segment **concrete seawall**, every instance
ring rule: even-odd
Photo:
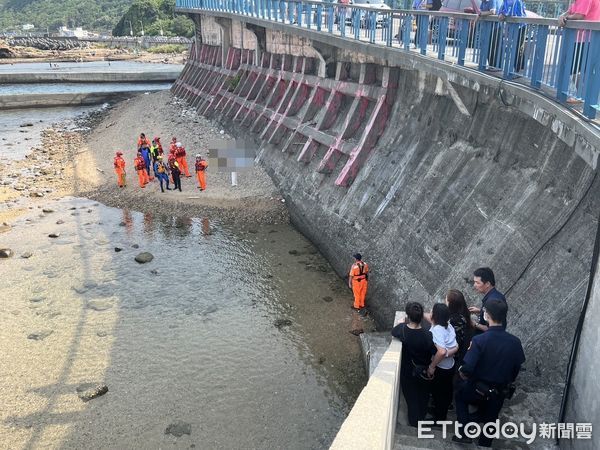
[[[172,90],[202,113],[221,122],[231,133],[260,140],[260,160],[285,196],[293,223],[317,245],[341,276],[346,276],[353,252],[361,251],[372,268],[368,298],[369,307],[383,328],[391,326],[395,310],[401,310],[409,299],[429,305],[442,300],[448,288],[462,289],[471,304],[480,305],[480,299],[471,288],[472,271],[479,266],[490,266],[495,270],[499,289],[507,293],[510,307],[508,329],[522,339],[527,355],[526,383],[550,387],[549,394],[560,394],[578,313],[585,296],[597,217],[593,212],[600,208],[600,184],[595,167],[600,146],[598,132],[551,102],[513,85],[467,70],[445,73],[433,63],[393,67],[344,52],[330,54],[325,71],[317,58],[296,55],[267,53],[275,44],[268,42],[257,66],[255,51],[204,46],[191,52],[198,59],[189,62]]]
[[[141,72],[87,72],[83,73],[71,72],[49,72],[27,73],[0,73],[0,84],[46,83],[93,83],[144,82],[166,82],[175,81],[180,74],[180,70],[171,70],[167,71]]]
[[[65,106],[75,106],[101,104],[105,102],[122,100],[144,92],[138,90],[136,91],[109,92],[78,94],[67,93],[49,94],[26,94],[8,95],[0,96],[0,110],[11,109],[52,107]]]

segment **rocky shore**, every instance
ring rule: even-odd
[[[188,163],[192,168],[195,153],[206,153],[211,142],[229,137],[218,126],[197,115],[194,111],[186,109],[167,91],[150,94],[143,94],[89,115],[74,127],[52,127],[43,131],[41,145],[34,147],[24,160],[0,162],[0,202],[4,207],[0,209],[0,223],[7,223],[24,211],[44,201],[69,195],[90,198],[115,207],[183,216],[206,217],[231,222],[260,223],[287,223],[288,217],[283,200],[264,171],[256,167],[238,175],[238,187],[231,187],[230,174],[217,172],[216,168],[209,167],[207,174],[208,190],[200,192],[195,177],[182,179],[183,192],[170,191],[161,193],[156,180],[144,189],[139,188],[133,162],[135,156],[137,138],[142,131],[149,136],[160,135],[165,148],[173,135],[187,147]],[[113,158],[116,150],[124,151],[128,186],[124,189],[118,189],[113,169]],[[26,130],[29,124],[24,122],[21,126]]]

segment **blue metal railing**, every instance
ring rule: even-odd
[[[387,9],[311,0],[176,0],[176,8],[182,11],[218,11],[276,22],[373,44],[417,52],[424,56],[443,60],[518,82],[545,93],[568,105],[582,107],[582,112],[587,118],[594,119],[600,107],[600,22],[569,21],[566,28],[558,27],[556,19],[507,18],[504,22],[489,16],[484,20],[472,14]]]

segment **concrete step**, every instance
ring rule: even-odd
[[[433,429],[426,434],[433,434],[436,438],[419,438],[417,429],[406,425],[397,425],[394,450],[415,449],[449,449],[464,450],[470,448],[478,448],[477,443],[467,444],[463,444],[455,443],[451,440],[453,435],[453,427],[448,427],[448,431],[445,439],[441,429]],[[536,446],[535,442],[530,446],[524,442],[516,441],[511,441],[499,439],[493,441],[493,448],[511,450],[520,450],[550,448],[543,446]]]

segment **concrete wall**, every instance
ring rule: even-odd
[[[227,86],[227,78],[237,72],[218,71],[221,85],[210,85],[211,76],[198,76],[196,86],[207,93],[188,91],[183,96],[201,111],[222,122],[233,135],[244,136],[251,129],[255,137],[278,122],[270,143],[260,141],[260,160],[286,198],[293,224],[318,246],[341,277],[346,275],[354,252],[360,251],[372,268],[367,303],[382,328],[391,327],[395,310],[402,310],[409,299],[429,304],[442,300],[447,288],[462,289],[471,304],[480,305],[480,298],[471,289],[472,270],[480,266],[491,266],[496,273],[498,288],[507,293],[509,304],[509,330],[521,338],[527,353],[525,382],[560,395],[578,313],[584,299],[600,202],[600,181],[597,176],[598,133],[557,105],[523,87],[505,84],[484,74],[397,51],[366,46],[363,53],[361,45],[329,37],[329,44],[308,40],[328,66],[327,76],[336,78],[317,82],[306,77],[299,83],[344,93],[337,103],[326,102],[319,112],[290,135],[284,130],[281,103],[293,93],[293,84],[287,83],[279,96],[265,92],[274,84],[264,83],[262,96],[254,77],[244,75],[238,92],[214,95]],[[380,126],[384,134],[375,133],[376,145],[346,179],[343,172],[361,143],[346,134],[351,110],[357,118],[359,112],[352,93],[345,93],[349,85],[363,78],[370,86],[356,85],[363,93],[382,88],[387,67],[356,66],[355,62],[385,62],[396,67],[394,84],[385,103],[391,108],[373,122],[374,101],[365,101],[367,114],[357,125],[355,138],[368,126]],[[267,49],[286,49],[301,54],[297,45],[279,47],[276,30],[266,30]],[[271,81],[284,86],[275,71]],[[292,118],[299,121],[307,106]],[[335,117],[326,117],[330,109]]]
[[[180,74],[180,70],[170,70],[168,71],[144,72],[89,72],[85,73],[71,72],[47,72],[25,73],[0,73],[0,83],[7,84],[40,83],[116,83],[123,82],[127,83],[162,82],[168,82],[175,81]]]
[[[470,286],[473,269],[488,265],[495,270],[499,289],[509,293],[509,330],[521,338],[527,352],[527,377],[544,384],[551,380],[558,389],[564,373],[579,309],[584,297],[596,223],[594,212],[600,207],[600,181],[593,170],[573,151],[537,122],[505,107],[493,98],[484,99],[466,90],[462,94],[476,111],[471,118],[463,116],[449,97],[435,95],[437,79],[415,71],[403,71],[391,123],[350,188],[336,186],[332,181],[338,176],[345,157],[331,174],[322,174],[315,170],[325,149],[320,148],[312,161],[306,165],[297,163],[296,156],[271,147],[264,148],[261,161],[286,197],[293,223],[318,246],[342,277],[346,274],[354,251],[361,251],[372,270],[367,301],[378,322],[389,328],[394,315],[409,299],[429,304],[441,300],[449,287],[462,290],[473,305],[481,302]]]
[[[594,427],[591,440],[560,440],[561,448],[570,449],[582,449],[590,450],[600,448],[600,431],[598,427],[600,423],[600,376],[600,360],[597,355],[600,347],[600,328],[597,321],[600,316],[600,265],[596,265],[591,293],[584,321],[575,364],[567,405],[565,422],[578,423],[591,423]]]
[[[6,95],[0,96],[0,110],[10,109],[35,108],[65,106],[93,105],[111,101],[117,101],[126,99],[139,94],[144,91],[125,91],[121,92],[109,92],[78,94],[69,93],[47,94],[30,94]]]

